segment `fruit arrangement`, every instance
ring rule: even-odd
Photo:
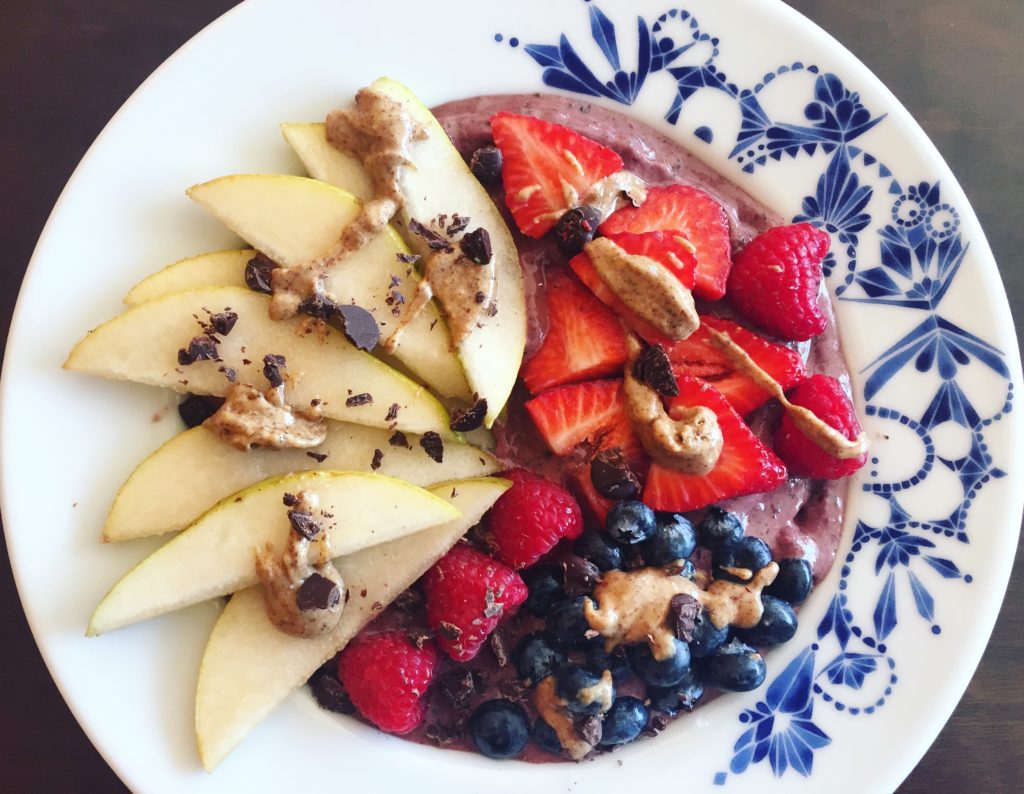
[[[312,176],[232,175],[190,188],[189,196],[253,247],[185,259],[140,282],[127,296],[128,311],[86,335],[68,357],[67,369],[169,388],[186,395],[178,410],[188,428],[141,463],[118,493],[103,533],[108,542],[179,532],[114,586],[92,615],[88,633],[97,634],[209,599],[230,596],[212,632],[198,677],[195,727],[203,765],[212,770],[263,716],[306,681],[323,708],[360,716],[384,731],[499,758],[575,759],[654,733],[710,690],[747,691],[763,683],[766,667],[761,651],[791,638],[814,578],[810,560],[778,554],[745,526],[729,499],[790,488],[791,478],[840,479],[863,466],[865,442],[852,403],[837,378],[811,373],[794,343],[811,339],[829,323],[819,287],[829,236],[805,224],[770,228],[734,253],[730,215],[714,196],[690,184],[645,185],[616,151],[568,127],[528,115],[500,111],[489,118],[493,141],[460,153],[436,118],[404,86],[382,78],[322,124],[287,124],[281,129]],[[523,364],[523,351],[539,320],[525,293],[516,244],[556,250],[545,271],[546,329]],[[542,458],[520,454],[507,440],[525,433],[547,448]],[[381,107],[403,122],[383,127]]]

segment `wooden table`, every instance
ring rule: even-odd
[[[0,10],[0,80],[3,116],[0,132],[4,185],[0,226],[6,254],[0,261],[5,287],[0,293],[0,329],[8,327],[19,283],[39,233],[67,177],[111,115],[146,76],[194,33],[233,4],[232,0],[183,0],[145,3],[129,0],[6,0]],[[1024,168],[1021,147],[1024,124],[1024,4],[1016,0],[791,0],[791,4],[824,26],[874,70],[919,120],[957,174],[988,233],[1017,317],[1024,311],[1024,198]],[[5,553],[0,564],[0,625],[5,626],[0,664],[0,778],[6,791],[103,792],[124,789],[76,725],[45,669],[20,609]],[[901,788],[901,792],[953,791],[1006,792],[1024,788],[1024,688],[1020,673],[1024,652],[1024,569],[1018,557],[1008,595],[989,648],[961,704],[931,750]]]

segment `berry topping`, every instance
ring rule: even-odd
[[[496,759],[505,759],[518,755],[525,746],[530,736],[530,728],[527,714],[520,705],[504,699],[495,699],[482,703],[470,717],[467,726],[469,735],[477,749],[485,756]]]
[[[622,568],[622,552],[618,545],[604,534],[588,529],[575,544],[575,552],[580,556],[591,561],[602,571]]]
[[[623,501],[615,504],[609,512],[606,521],[606,529],[609,535],[617,542],[628,545],[633,545],[643,542],[653,535],[656,529],[656,520],[654,511],[642,502],[636,501]]]
[[[565,271],[550,271],[548,277],[546,294],[549,325],[543,344],[523,368],[522,377],[528,389],[535,394],[550,388],[591,378],[613,375],[621,371],[626,359],[626,346],[624,332],[618,318],[584,286]]]
[[[452,549],[425,574],[423,587],[425,595],[427,624],[435,632],[438,644],[456,661],[467,661],[475,657],[484,643],[503,617],[515,611],[527,596],[526,586],[513,570],[467,545],[459,545]]]
[[[483,146],[473,152],[470,162],[470,168],[472,172],[482,184],[489,186],[499,185],[501,181],[502,157],[501,151],[496,146]]]
[[[760,686],[765,680],[767,669],[763,657],[754,649],[738,640],[733,640],[702,661],[700,672],[706,684],[725,691],[742,692],[750,691]]]
[[[723,569],[729,568],[738,569],[745,569],[754,574],[772,561],[771,549],[761,538],[746,536],[731,544],[720,546],[713,553],[712,562],[715,578],[738,582],[745,580]]]
[[[579,505],[570,493],[557,484],[524,470],[514,470],[503,474],[514,483],[495,503],[489,514],[489,541],[499,559],[516,569],[523,568],[535,562],[564,538],[576,539],[583,532],[583,522]]]
[[[765,588],[764,593],[783,600],[794,605],[802,603],[810,594],[813,582],[812,575],[812,566],[808,560],[801,558],[787,558],[779,561],[779,572],[772,584]]]
[[[518,644],[514,654],[517,673],[522,680],[529,686],[534,686],[547,676],[555,673],[568,662],[564,652],[554,647],[542,633],[534,633],[525,636]]]
[[[607,671],[601,671],[590,667],[570,666],[564,668],[558,673],[556,681],[556,693],[566,701],[566,707],[574,713],[585,715],[597,714],[608,710],[614,699],[615,691],[610,674],[606,675]]]
[[[586,635],[591,628],[584,614],[584,600],[588,596],[579,596],[567,599],[555,605],[547,616],[546,629],[547,636],[556,647],[566,649],[577,649],[586,647],[588,639]]]
[[[539,238],[552,228],[566,211],[575,207],[595,183],[621,169],[623,165],[622,158],[612,150],[565,127],[533,117],[502,112],[490,119],[495,143],[503,156],[502,171],[506,203],[519,229],[530,238]]]
[[[749,629],[736,629],[737,638],[756,647],[766,647],[787,642],[795,635],[798,625],[797,617],[791,605],[780,599],[767,595],[762,595],[763,611],[762,617],[757,625]]]
[[[689,644],[692,658],[705,658],[713,653],[727,641],[729,633],[729,625],[719,628],[713,623],[707,610],[702,610],[695,619]]]
[[[738,255],[728,281],[727,299],[740,313],[764,329],[786,339],[803,342],[823,332],[827,324],[827,317],[819,303],[819,290],[822,277],[822,262],[829,249],[830,239],[828,234],[808,224],[797,224],[768,229],[748,244]]]
[[[418,647],[410,642],[405,632],[398,630],[373,634],[361,634],[351,641],[339,657],[338,676],[349,698],[361,715],[385,732],[403,734],[413,730],[421,723],[425,710],[425,695],[432,681],[438,654],[434,644],[428,641]]]
[[[700,677],[691,667],[679,683],[672,687],[649,687],[647,691],[652,709],[674,717],[681,708],[691,712],[704,693],[704,684]]]
[[[546,752],[557,755],[561,753],[563,749],[561,743],[555,730],[546,722],[541,717],[535,721],[531,735],[531,738],[536,745]]]
[[[863,466],[867,457],[866,452],[857,457],[844,459],[834,457],[822,449],[796,426],[788,414],[784,414],[774,437],[774,447],[794,475],[826,479],[836,479],[850,475]],[[786,395],[792,403],[807,408],[826,424],[839,431],[849,439],[854,440],[861,434],[861,428],[854,407],[842,385],[837,379],[828,376],[817,374],[800,383]]]
[[[722,206],[708,194],[696,188],[682,185],[670,185],[649,188],[645,202],[639,207],[625,207],[612,214],[600,227],[601,233],[609,236],[623,232],[641,233],[655,231],[675,232],[685,237],[692,245],[696,260],[696,278],[694,292],[697,296],[709,300],[718,300],[724,295],[731,265],[731,249],[728,218]]]
[[[716,387],[741,416],[745,416],[768,400],[771,395],[742,372],[737,370],[731,359],[712,341],[708,328],[724,332],[753,359],[756,364],[787,389],[806,377],[805,365],[798,352],[788,347],[771,342],[734,322],[709,314],[701,315],[701,326],[687,339],[672,343],[667,348],[667,353],[677,377],[691,375],[698,377]]]
[[[565,595],[562,584],[562,570],[560,566],[550,565],[536,565],[523,572],[522,576],[528,588],[529,594],[525,602],[526,608],[533,614],[539,617],[547,615],[555,604],[563,599]]]
[[[618,682],[624,680],[633,674],[633,670],[624,646],[618,646],[611,652],[606,651],[603,637],[596,637],[587,644],[585,655],[586,663],[591,666],[603,670],[609,670],[612,674],[614,681]]]
[[[700,544],[713,551],[722,546],[736,543],[744,534],[744,526],[740,520],[735,514],[727,512],[717,505],[709,507],[704,517],[699,524]]]
[[[585,243],[593,239],[601,219],[601,212],[593,206],[582,206],[568,210],[558,221],[554,228],[554,232],[559,249],[566,258],[570,258],[580,253]]]
[[[656,528],[654,534],[642,544],[641,550],[646,564],[650,566],[664,566],[676,561],[685,559],[694,553],[697,543],[697,532],[692,523],[682,515],[675,513],[657,513],[656,518]]]
[[[605,716],[602,725],[602,735],[600,745],[609,746],[627,743],[637,738],[646,726],[649,716],[648,710],[640,699],[630,696],[624,696],[616,699]]]
[[[706,506],[730,497],[769,491],[785,482],[787,474],[782,462],[752,432],[717,390],[695,378],[687,376],[679,379],[680,403],[688,406],[703,405],[715,411],[724,441],[723,448],[714,468],[706,475],[686,474],[655,463],[649,468],[644,493],[644,502],[657,510],[683,512]]]
[[[690,666],[690,653],[688,644],[678,639],[673,639],[674,649],[674,654],[663,660],[658,660],[653,657],[648,642],[633,645],[628,648],[628,654],[633,667],[639,677],[646,683],[653,686],[667,687],[676,685],[682,681]]]

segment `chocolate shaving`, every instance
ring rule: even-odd
[[[458,735],[459,731],[453,727],[445,726],[438,724],[430,724],[425,730],[425,738],[437,747],[445,747],[453,743]]]
[[[374,403],[373,400],[372,394],[364,392],[364,393],[357,394],[347,398],[345,403],[347,407],[357,407]]]
[[[339,312],[340,308],[336,303],[326,296],[321,294],[315,294],[302,300],[298,306],[298,311],[318,319],[325,320],[329,320]]]
[[[392,421],[397,418],[400,407],[398,403],[392,403],[385,417],[385,421],[388,422]]]
[[[414,219],[410,219],[408,226],[409,231],[423,238],[427,245],[432,250],[442,250],[449,247],[449,241],[442,235],[426,226]]]
[[[508,663],[509,659],[506,644],[506,640],[501,631],[495,631],[490,635],[489,644],[497,662],[499,668],[505,667]]]
[[[590,478],[595,489],[601,496],[618,501],[632,499],[640,493],[640,484],[636,475],[631,469],[621,450],[616,447],[599,451],[594,457],[591,463]]]
[[[411,449],[406,436],[402,431],[395,431],[389,439],[389,445],[396,447],[402,447]]]
[[[320,463],[324,462],[330,455],[327,453],[319,453],[312,451],[307,451],[305,454],[317,462]]]
[[[372,314],[364,308],[353,305],[342,305],[337,308],[337,312],[341,319],[344,332],[349,341],[358,349],[370,352],[380,341],[380,329]]]
[[[474,693],[475,687],[472,673],[467,668],[457,668],[440,680],[438,687],[441,694],[453,707],[460,709],[467,706]]]
[[[485,618],[490,618],[500,616],[504,610],[504,605],[496,600],[494,591],[489,586],[485,592],[485,606],[483,614]]]
[[[284,381],[279,369],[287,367],[285,357],[281,355],[268,354],[264,356],[263,361],[264,365],[263,370],[263,374],[272,387],[276,388],[282,385]]]
[[[445,621],[440,621],[437,631],[440,636],[449,642],[456,643],[461,639],[462,631],[459,627],[452,623]]]
[[[644,383],[663,396],[670,397],[678,396],[679,392],[678,385],[665,349],[659,343],[646,348],[635,361],[633,368],[633,374],[636,379]]]
[[[294,531],[307,540],[313,540],[322,530],[321,525],[313,519],[312,514],[307,512],[302,511],[290,510],[288,513],[288,519]]]
[[[438,433],[434,431],[429,431],[424,433],[419,442],[420,445],[429,457],[437,463],[443,463],[444,444],[442,439]]]
[[[591,746],[596,746],[600,743],[603,732],[602,721],[600,717],[596,715],[590,715],[581,721],[577,727],[577,732],[580,737]]]
[[[218,341],[211,336],[205,334],[194,337],[189,343],[187,348],[179,349],[178,354],[178,361],[179,365],[187,366],[202,360],[215,360],[218,358],[217,347]]]
[[[384,454],[381,449],[377,448],[374,452],[370,465],[371,470],[376,471],[381,467]]]
[[[591,593],[600,579],[600,570],[595,564],[575,554],[571,554],[566,556],[562,563],[564,574],[564,590],[566,595],[573,596],[583,595]]]
[[[671,598],[669,605],[669,618],[677,637],[685,642],[692,641],[695,622],[701,610],[700,602],[690,594],[680,593]]]
[[[303,611],[330,609],[338,605],[341,599],[341,593],[337,583],[314,571],[303,583],[296,594],[296,603],[299,609]]]
[[[462,253],[477,265],[486,265],[490,263],[493,255],[492,247],[489,234],[486,229],[480,227],[464,235],[459,244]]]
[[[648,724],[642,732],[646,736],[655,736],[666,728],[669,723],[668,718],[664,715],[659,713],[651,714]]]
[[[268,294],[272,294],[272,271],[278,267],[277,263],[258,251],[255,256],[248,261],[245,267],[244,278],[246,284],[252,291]]]
[[[355,713],[355,708],[335,674],[325,672],[315,677],[311,684],[313,694],[319,706],[329,711],[344,714],[351,714]],[[333,665],[336,671],[336,661]]]
[[[230,383],[236,382],[237,378],[237,371],[234,367],[222,366],[218,368],[218,371],[222,372]]]
[[[413,629],[408,631],[406,636],[410,643],[415,646],[418,650],[422,650],[426,642],[430,640],[431,636],[429,632],[422,629]]]
[[[295,494],[289,493],[285,493],[282,499],[284,506],[292,507],[298,504],[298,498]]]
[[[451,412],[450,429],[457,432],[468,432],[477,429],[482,425],[487,412],[488,404],[486,398],[478,398],[471,407],[465,410],[456,409]]]
[[[412,253],[397,253],[396,256],[398,260],[406,264],[414,264],[421,259],[420,255]]]
[[[471,219],[467,216],[463,216],[458,213],[454,213],[452,217],[452,222],[445,230],[450,237],[460,233],[468,227]]]
[[[422,608],[424,600],[422,593],[415,589],[409,588],[398,595],[393,602],[397,609],[410,615],[416,615]]]
[[[178,406],[179,415],[186,426],[190,428],[198,426],[215,413],[224,404],[224,399],[219,397],[188,394]]]

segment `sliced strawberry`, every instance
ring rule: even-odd
[[[607,236],[623,232],[641,232],[674,230],[686,237],[694,246],[697,260],[695,295],[708,300],[718,300],[724,295],[731,265],[731,249],[728,218],[722,206],[708,194],[694,187],[677,184],[650,188],[645,201],[640,207],[625,207],[612,214],[600,227],[600,232]]]
[[[575,278],[562,270],[549,274],[547,288],[547,304],[549,319],[549,330],[542,346],[523,368],[522,377],[531,393],[536,394],[546,389],[591,378],[603,377],[620,373],[626,359],[625,335],[620,322],[612,312]]]
[[[503,154],[502,173],[506,203],[519,229],[529,237],[539,238],[552,228],[564,213],[578,204],[581,197],[598,181],[622,168],[623,160],[614,151],[563,126],[529,116],[500,112],[490,118],[495,144]]]
[[[754,362],[780,383],[783,389],[788,389],[806,377],[806,368],[800,355],[791,348],[771,342],[734,322],[714,315],[701,315],[701,327],[685,340],[673,343],[666,348],[677,378],[687,374],[695,376],[715,386],[741,416],[745,416],[768,400],[770,395],[741,372],[737,371],[728,357],[710,338],[707,327],[727,333],[736,344],[745,350]],[[678,397],[669,406],[680,402]]]
[[[583,441],[601,448],[618,446],[627,454],[636,450],[640,444],[633,434],[626,412],[625,402],[621,389],[621,380],[599,380],[565,386],[547,391],[527,402],[525,406],[549,448],[557,455],[571,455]]]
[[[572,270],[600,301],[610,308],[635,331],[651,343],[672,344],[673,340],[669,339],[657,331],[653,326],[630,309],[605,283],[601,278],[587,253],[583,252],[572,258],[569,263]]]
[[[732,497],[772,490],[787,480],[787,471],[780,459],[752,433],[739,415],[715,388],[692,376],[684,376],[677,379],[680,391],[679,403],[689,406],[702,405],[715,411],[725,443],[715,468],[706,475],[685,474],[655,463],[649,469],[642,500],[656,510],[683,512],[700,508]]]
[[[654,259],[669,269],[687,289],[694,290],[697,261],[694,249],[683,233],[675,231],[655,231],[642,233],[624,232],[605,235],[613,242],[629,254],[641,255]]]

